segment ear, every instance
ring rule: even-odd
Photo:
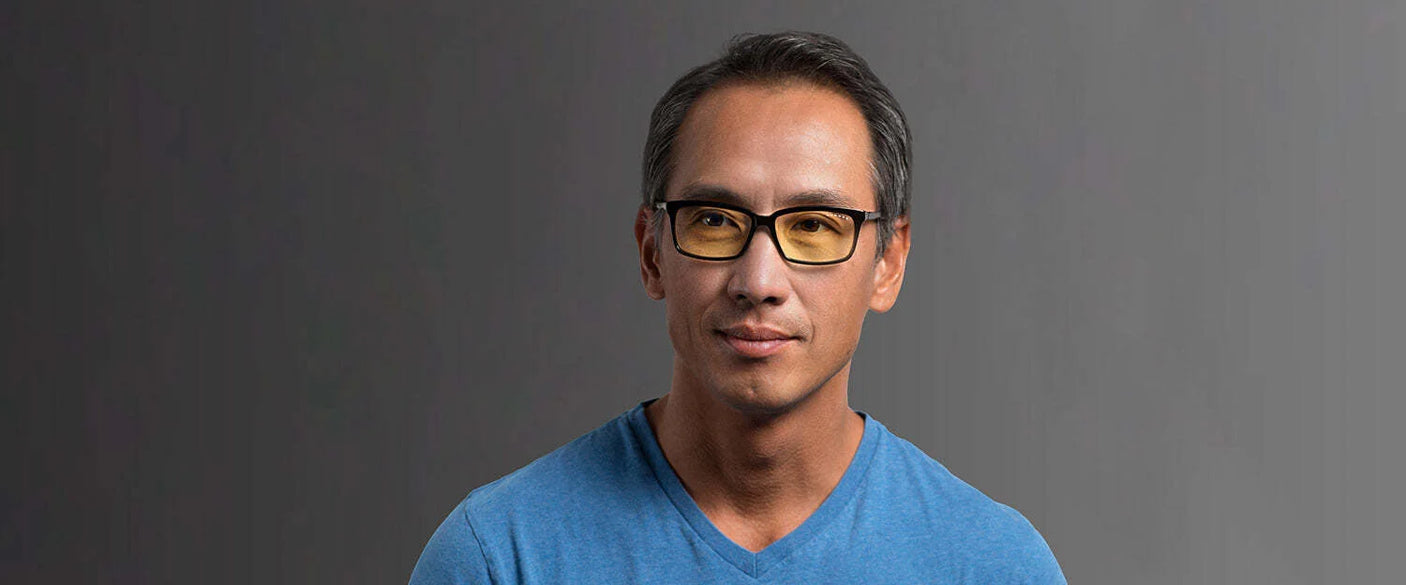
[[[654,300],[660,300],[666,297],[659,265],[659,250],[655,230],[650,227],[651,210],[648,206],[642,205],[637,214],[634,227],[635,238],[639,249],[642,280],[647,294]]]
[[[901,216],[893,221],[894,231],[887,247],[876,263],[874,274],[874,286],[869,307],[876,312],[886,312],[894,305],[903,281],[907,257],[911,242],[910,233],[910,224],[908,216]]]

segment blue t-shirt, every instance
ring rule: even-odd
[[[1066,582],[1050,549],[1034,527],[1014,509],[993,501],[955,476],[912,444],[896,436],[866,413],[862,442],[836,488],[801,526],[755,554],[730,540],[700,510],[668,464],[643,413],[648,401],[517,471],[473,491],[453,511],[429,540],[411,577],[411,585],[456,584],[759,583],[946,584],[1062,584]]]

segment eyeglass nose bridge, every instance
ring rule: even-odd
[[[766,226],[769,238],[772,242],[776,252],[783,261],[794,262],[786,253],[776,233],[776,214],[764,216],[752,213],[749,218],[752,224],[743,243],[735,258],[740,258],[746,255],[755,237],[759,227]]]

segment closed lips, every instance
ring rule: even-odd
[[[768,341],[789,339],[793,337],[775,329],[755,327],[732,327],[730,328],[722,329],[721,332],[731,337],[749,341]]]

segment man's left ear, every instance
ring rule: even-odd
[[[874,287],[869,306],[875,312],[886,312],[895,304],[904,276],[907,256],[911,242],[909,217],[905,215],[893,220],[893,233],[884,252],[877,261],[874,273]]]

